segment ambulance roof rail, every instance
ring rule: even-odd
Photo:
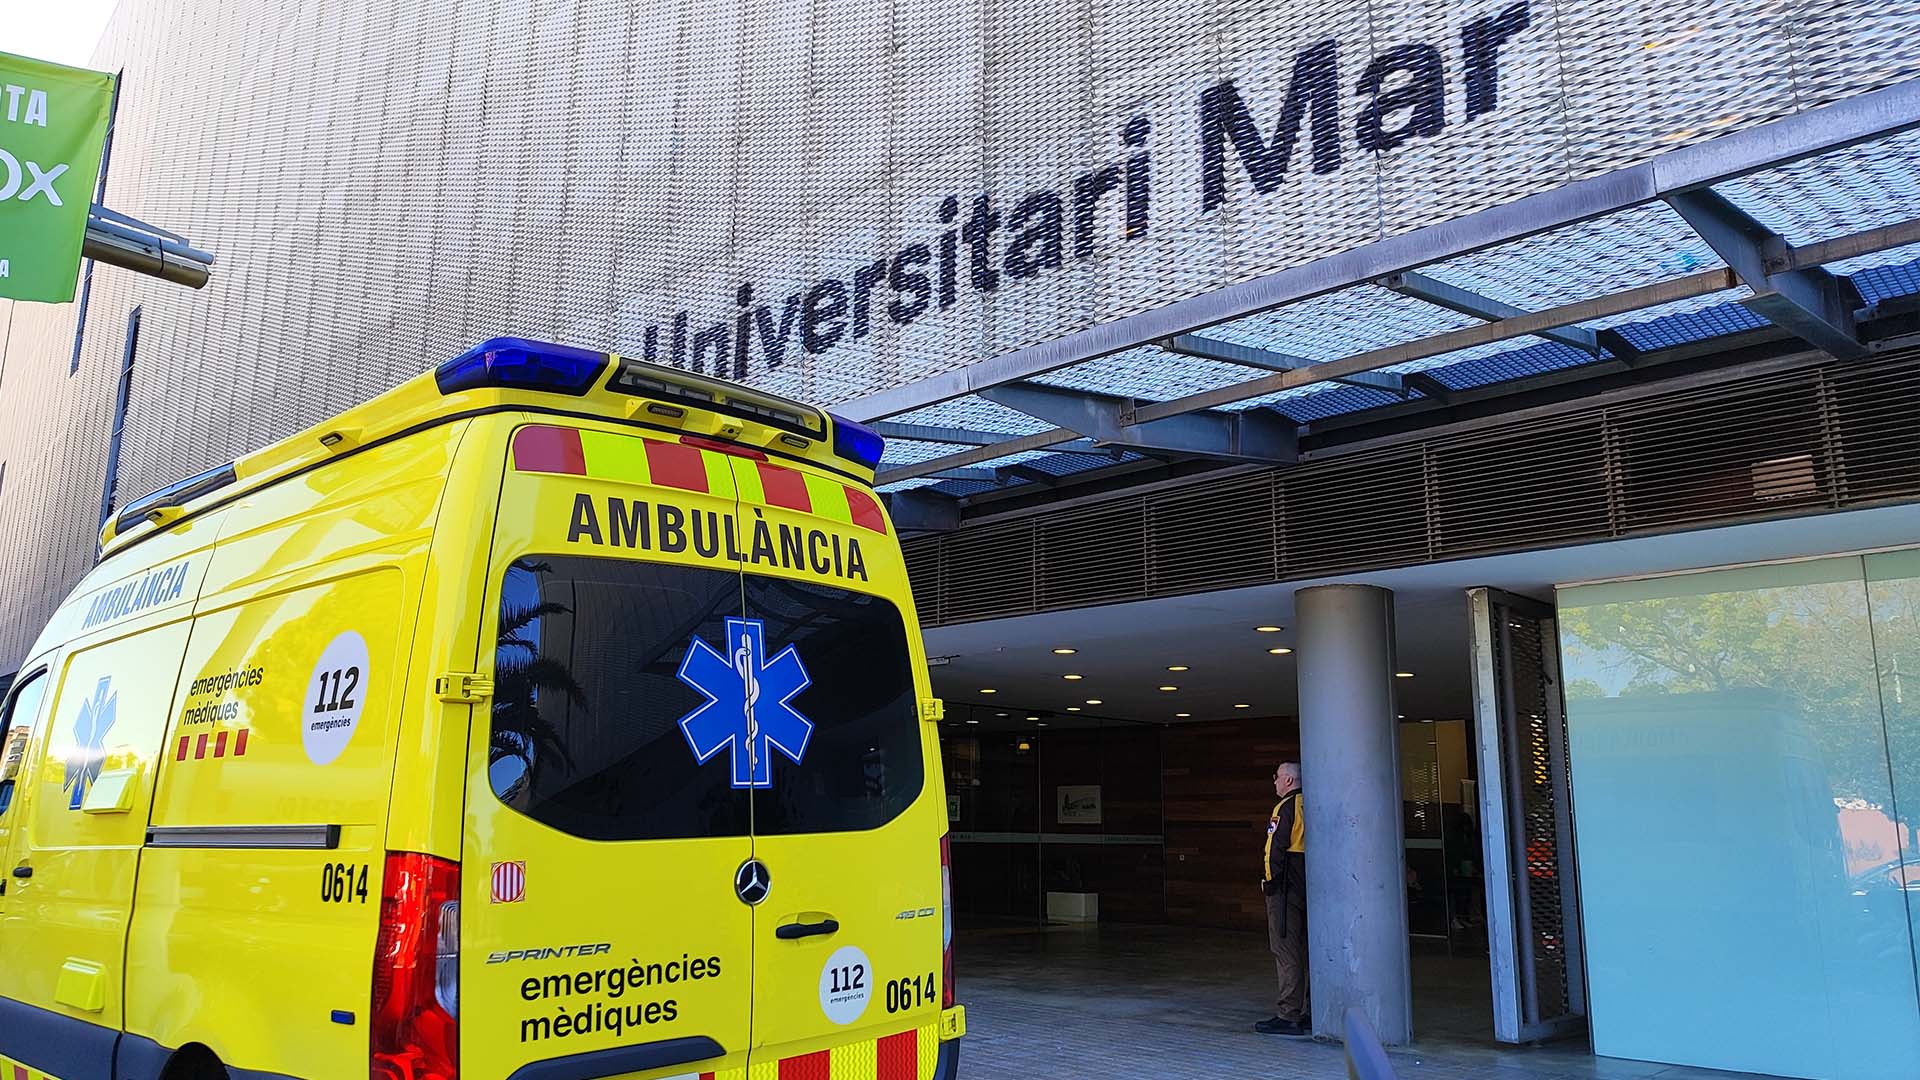
[[[672,407],[692,407],[755,421],[808,439],[821,440],[827,438],[827,420],[820,410],[785,398],[717,378],[598,351],[517,337],[499,337],[487,340],[438,366],[433,375],[442,394],[487,388],[543,391],[579,397],[591,393],[611,363],[617,365],[604,389],[618,394],[653,399]],[[849,446],[867,449],[861,428],[849,435]]]
[[[103,555],[136,543],[200,508],[188,506],[224,489],[223,500],[427,425],[496,408],[503,402],[542,411],[639,424],[693,438],[756,442],[767,452],[786,454],[870,483],[885,440],[872,429],[799,402],[720,379],[599,351],[517,337],[494,337],[371,399],[230,462],[158,489],[119,509],[102,527],[100,542]],[[579,400],[574,405],[541,396],[560,395]],[[144,522],[156,527],[129,536]]]
[[[620,366],[607,385],[613,392],[682,403],[694,407],[759,422],[814,440],[826,438],[826,416],[816,408],[732,382],[640,360],[619,357]]]
[[[158,521],[163,510],[181,506],[204,495],[234,483],[237,477],[234,464],[230,462],[181,480],[149,493],[130,503],[114,517],[112,535],[118,536],[138,524],[148,520]]]

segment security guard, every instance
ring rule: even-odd
[[[1306,871],[1299,763],[1283,762],[1274,773],[1275,794],[1281,798],[1273,810],[1267,831],[1262,888],[1265,895],[1271,948],[1275,958],[1279,991],[1276,1015],[1254,1026],[1261,1033],[1303,1037],[1311,1036],[1307,970]]]

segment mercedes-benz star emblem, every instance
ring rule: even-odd
[[[764,864],[755,859],[749,859],[740,866],[736,872],[734,883],[737,895],[742,902],[750,906],[757,905],[765,899],[770,889],[770,876]]]

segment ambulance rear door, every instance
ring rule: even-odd
[[[820,470],[782,462],[734,457],[740,495],[745,603],[744,640],[728,642],[751,670],[749,719],[739,734],[749,747],[755,855],[767,878],[763,894],[754,899],[753,1071],[820,1080],[921,1080],[932,1075],[939,1049],[944,933],[940,847],[945,821],[933,740],[926,738],[920,705],[928,690],[899,547],[873,494]]]
[[[741,577],[734,547],[736,500],[726,459],[666,435],[652,437],[541,424],[522,426],[513,434],[494,538],[480,653],[492,700],[474,712],[462,872],[461,987],[462,1076],[503,1078],[532,1063],[586,1055],[567,1076],[745,1076],[752,984],[752,910],[736,893],[736,878],[752,857],[749,792],[735,785],[722,747],[695,754],[680,723],[706,701],[694,683],[715,684],[729,625],[742,617]]]

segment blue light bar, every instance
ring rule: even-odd
[[[884,452],[884,438],[871,428],[830,413],[834,428],[833,441],[835,454],[870,468],[876,468]]]
[[[512,337],[493,338],[440,365],[435,372],[436,383],[443,394],[482,388],[500,388],[534,390],[581,396],[590,391],[608,364],[608,355],[579,348]]]

